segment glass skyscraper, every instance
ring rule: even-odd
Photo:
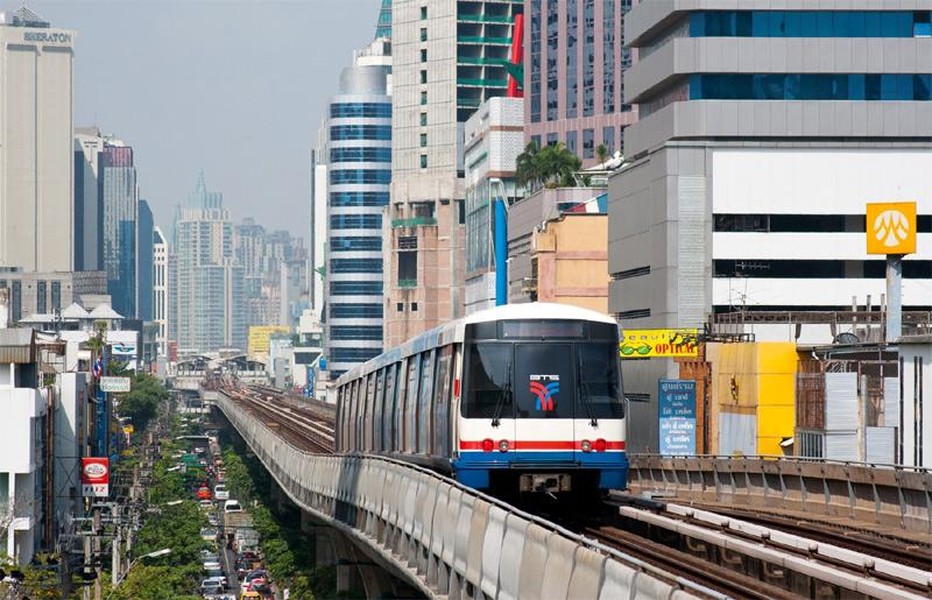
[[[103,266],[107,276],[107,286],[113,309],[126,318],[136,318],[136,242],[137,200],[136,177],[132,148],[116,141],[112,141],[105,144],[99,155],[98,187],[103,209]]]
[[[383,301],[382,212],[389,202],[391,175],[392,104],[389,92],[391,67],[390,42],[379,38],[356,55],[354,64],[341,73],[339,94],[331,99],[326,127],[326,148],[328,196],[327,224],[326,295],[327,354],[331,376],[335,377],[382,352],[384,306]]]

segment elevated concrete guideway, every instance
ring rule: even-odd
[[[431,598],[529,598],[658,599],[717,598],[723,595],[697,585],[515,509],[432,472],[376,456],[319,455],[295,449],[223,393],[216,394],[216,404],[280,486],[282,492],[313,520],[338,530],[375,563]],[[365,590],[368,597],[375,598],[383,591],[374,586]]]

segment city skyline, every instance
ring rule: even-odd
[[[168,225],[176,204],[184,201],[198,172],[204,171],[224,197],[234,222],[251,216],[271,229],[283,229],[307,239],[310,207],[309,152],[324,114],[328,96],[345,61],[334,61],[333,56],[351,58],[353,50],[366,44],[374,35],[374,18],[358,19],[359,14],[378,15],[380,0],[349,0],[359,8],[351,11],[327,2],[215,2],[181,3],[157,1],[115,3],[32,0],[26,5],[57,28],[74,30],[74,126],[97,126],[105,133],[113,133],[133,145],[139,172],[139,192],[150,201],[156,223]],[[114,33],[132,26],[133,51],[114,51]],[[16,10],[22,3],[1,2],[0,10]]]

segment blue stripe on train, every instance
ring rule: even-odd
[[[550,469],[557,470],[567,470],[584,469],[600,471],[599,489],[625,489],[628,466],[628,460],[625,452],[589,453],[566,451],[511,452],[468,452],[461,452],[459,457],[452,462],[456,475],[456,479],[465,485],[478,489],[485,489],[489,487],[489,471],[501,469],[519,470],[523,467],[537,471]]]

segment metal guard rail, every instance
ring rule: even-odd
[[[310,515],[342,532],[374,556],[380,557],[382,566],[413,585],[429,598],[436,598],[485,597],[506,600],[521,598],[652,598],[656,599],[723,598],[721,594],[520,511],[425,469],[382,457],[363,455],[323,455],[308,453],[291,446],[221,393],[216,403],[291,500]]]
[[[780,508],[800,512],[819,512],[827,516],[847,517],[863,522],[915,532],[932,532],[932,470],[901,466],[777,456],[727,456],[711,455],[689,456],[664,456],[649,454],[629,454],[630,467],[629,484],[632,491],[664,490],[689,495],[692,500],[732,504],[736,506]]]

